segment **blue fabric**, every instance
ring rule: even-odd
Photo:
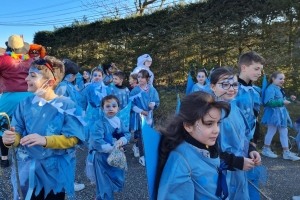
[[[130,93],[130,97],[135,97],[132,101],[132,107],[135,106],[145,111],[152,111],[149,107],[150,102],[155,102],[154,110],[155,109],[159,106],[160,103],[159,96],[156,90],[152,85],[147,92],[143,91],[139,86],[136,86]],[[134,130],[138,130],[140,126],[141,123],[139,113],[137,113],[133,112],[133,118],[132,116],[131,121],[132,129]],[[152,124],[151,127],[153,127],[153,116],[154,115],[150,116],[152,120]]]
[[[127,104],[128,104],[130,91],[129,90],[127,87],[123,89],[120,89],[118,88],[114,85],[110,87],[110,94],[114,94],[113,95],[117,96],[117,98],[118,98],[120,102],[120,107],[119,105],[120,109],[121,109],[125,108]]]
[[[180,98],[178,93],[177,98],[177,106],[176,107],[175,114],[178,114],[180,110],[181,103]]]
[[[218,171],[217,169],[220,164],[220,158],[208,158],[199,153],[196,149],[186,142],[184,141],[173,151],[170,154],[163,170],[159,185],[158,194],[158,199],[171,200],[179,200],[183,199],[188,200],[217,200],[219,199],[216,195],[218,176]]]
[[[220,133],[218,139],[218,143],[222,152],[232,153],[237,156],[248,157],[249,141],[250,129],[247,123],[245,118],[240,110],[237,106],[235,100],[230,101],[231,108],[229,116],[226,118],[221,120],[220,127]],[[245,200],[249,199],[248,186],[247,181],[246,172],[240,170],[236,170],[238,171],[227,172],[227,181],[229,186],[229,199],[232,200],[241,199]]]
[[[153,129],[146,123],[144,118],[142,118],[142,137],[144,146],[145,156],[146,168],[148,185],[148,189],[149,195],[151,200],[156,200],[157,195],[154,187],[155,185],[156,172],[157,168],[159,149],[159,144],[161,137],[161,135]]]
[[[9,117],[13,117],[12,116],[17,106],[21,100],[29,96],[32,96],[33,94],[34,93],[26,92],[6,92],[1,95],[3,96],[0,96],[0,112],[5,112]],[[2,137],[3,133],[0,129],[0,137],[1,135]],[[0,118],[2,118],[1,115]],[[2,125],[1,123],[0,126]],[[3,122],[2,120],[1,122]]]
[[[84,83],[83,76],[78,72],[76,75],[76,77],[75,81],[77,86],[80,92],[85,86],[84,85]]]
[[[205,91],[205,86],[207,85],[201,85],[197,83],[195,83],[192,88],[191,91],[191,92],[200,91]]]
[[[80,108],[78,111],[76,104],[68,98],[64,97],[58,97],[49,102],[39,101],[40,98],[36,96],[30,96],[20,102],[14,114],[11,125],[15,127],[15,131],[19,133],[23,137],[33,133],[37,133],[42,136],[60,135],[62,134],[69,138],[70,137],[76,137],[79,139],[79,143],[84,140],[83,126],[76,116],[81,114]],[[43,187],[45,190],[45,197],[52,190],[56,193],[64,191],[70,196],[74,195],[74,178],[76,162],[75,161],[75,147],[67,149],[56,149],[44,148],[40,146],[35,146],[31,147],[19,145],[16,149],[21,185],[28,190],[28,177],[30,173],[35,173],[34,185],[37,195]],[[36,160],[34,172],[30,171],[30,163]],[[16,187],[16,185],[13,181],[14,187]]]
[[[104,81],[105,85],[112,86],[115,84],[112,82],[108,83],[109,80],[112,79],[113,79],[113,74],[109,74],[111,75],[105,75],[104,80],[103,78],[103,83]]]
[[[78,106],[82,107],[82,103],[83,99],[82,95],[78,92],[73,84],[65,80],[61,81],[55,90],[55,92],[57,95],[61,95],[67,97],[68,97],[78,105]]]
[[[273,107],[265,106],[263,116],[261,122],[262,124],[269,125],[273,125],[277,127],[288,127],[288,126],[292,127],[292,121],[287,110],[285,106],[272,108]],[[266,104],[271,100],[280,100],[284,101],[285,99],[284,95],[282,94],[281,89],[280,87],[273,84],[270,84],[267,88],[265,92],[265,96],[262,103]]]
[[[114,133],[126,138],[129,142],[131,135],[128,126],[125,126],[122,121],[119,129],[114,128],[109,122],[106,118],[102,117],[102,118],[95,122],[91,129],[91,133],[89,143],[89,152],[96,151],[93,162],[95,171],[96,189],[96,199],[113,199],[113,192],[119,192],[123,190],[124,186],[125,173],[124,170],[110,166],[107,162],[108,153],[104,153],[101,146],[104,144],[109,144],[113,145],[116,140],[113,136]]]
[[[256,121],[256,117],[254,111],[255,110],[258,114],[260,110],[261,100],[260,95],[260,91],[259,87],[255,86],[243,86],[241,83],[239,86],[238,93],[236,97],[236,103],[242,112],[243,115],[246,119],[251,130],[251,135],[252,135],[250,139],[252,139],[255,130],[256,124],[255,126]]]
[[[248,180],[252,182],[258,189],[259,187],[259,182],[263,183],[261,184],[266,184],[267,178],[267,171],[265,167],[261,165],[262,166],[257,166],[253,168],[246,173],[247,175]],[[259,191],[250,184],[248,184],[248,188],[249,192],[250,200],[260,200],[260,195]]]
[[[220,199],[225,200],[228,196],[228,188],[226,180],[226,177],[223,172],[225,170],[227,170],[228,166],[223,160],[222,162],[218,168],[218,174],[219,174],[218,178],[216,194]]]
[[[262,99],[264,99],[266,89],[268,85],[267,79],[265,74],[264,73],[262,85],[262,90],[261,95],[262,93],[261,97],[262,95]]]
[[[192,78],[190,74],[190,73],[189,71],[187,79],[186,94],[187,95],[192,92],[192,90],[194,83]]]

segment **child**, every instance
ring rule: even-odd
[[[103,81],[105,85],[112,85],[113,83],[113,68],[114,68],[118,71],[119,71],[115,64],[116,63],[111,63],[113,64],[103,64],[103,69],[104,73],[103,77],[104,77]]]
[[[161,132],[162,136],[159,147],[159,155],[156,179],[156,188],[158,188],[158,195],[157,199],[185,199],[189,200],[200,199],[208,199],[213,200],[224,199],[216,195],[217,187],[217,180],[222,177],[222,172],[218,170],[220,162],[216,141],[219,134],[219,125],[221,118],[221,114],[223,111],[222,117],[226,118],[230,111],[230,107],[228,103],[215,101],[212,95],[202,91],[198,91],[188,95],[182,100],[179,113],[173,117],[171,121]]]
[[[123,109],[128,104],[129,96],[130,91],[128,89],[123,83],[125,76],[123,72],[119,71],[113,74],[113,81],[114,85],[109,88],[110,90],[110,94],[116,95],[120,102],[120,109]]]
[[[140,123],[140,114],[145,115],[147,124],[153,127],[153,110],[157,108],[158,107],[160,102],[158,94],[156,90],[153,86],[149,85],[150,77],[150,73],[146,70],[141,70],[138,74],[138,79],[139,85],[133,89],[130,93],[130,98],[133,99],[132,104],[132,111],[134,111],[134,116],[131,120],[132,127],[136,132],[137,129],[139,135],[137,143],[133,146],[133,150],[135,157],[141,156],[140,157],[139,162],[144,166],[145,166],[144,155],[143,145],[141,135],[140,128],[141,130]]]
[[[259,128],[259,124],[257,119],[260,109],[261,102],[260,91],[258,88],[253,85],[253,82],[257,81],[260,76],[263,69],[263,65],[265,64],[265,59],[255,52],[244,52],[240,57],[238,61],[238,67],[240,71],[238,82],[240,83],[238,93],[236,97],[236,105],[240,108],[248,123],[251,130],[248,140],[249,138],[251,142],[256,148],[257,141],[259,137],[260,133]],[[247,174],[249,180],[253,182],[259,188],[258,181],[259,177],[257,172],[250,170]],[[249,184],[249,192],[251,200],[259,200],[260,196],[257,190],[253,186]]]
[[[14,114],[12,121],[12,127],[10,131],[5,131],[3,137],[3,141],[8,147],[12,144],[16,147],[16,151],[18,163],[18,167],[23,195],[28,199],[51,199],[64,200],[66,192],[69,197],[74,197],[74,178],[76,161],[75,160],[75,145],[84,139],[82,126],[76,104],[68,98],[61,96],[57,96],[54,92],[55,88],[63,78],[64,72],[64,67],[63,63],[54,57],[46,56],[45,58],[34,61],[31,65],[26,81],[28,85],[28,91],[36,94],[22,100],[19,104]],[[18,199],[16,179],[15,174],[12,174],[12,181],[14,188],[14,200]]]
[[[68,97],[78,105],[81,107],[82,107],[82,95],[81,95],[73,84],[74,81],[76,77],[76,75],[79,71],[79,69],[78,65],[68,59],[64,59],[62,62],[64,63],[65,69],[65,75],[63,80],[59,84],[55,90],[55,93],[58,95],[62,95],[66,97]]]
[[[102,99],[102,103],[101,106],[105,116],[96,121],[91,129],[91,133],[90,137],[89,146],[90,153],[95,152],[93,161],[94,169],[95,169],[94,173],[96,177],[96,200],[109,199],[114,199],[113,192],[121,192],[124,187],[125,177],[125,173],[122,169],[110,166],[107,162],[107,158],[109,154],[113,149],[115,145],[119,148],[122,148],[122,146],[127,144],[130,139],[131,134],[130,134],[128,129],[120,119],[116,115],[119,110],[120,103],[117,97],[113,95],[108,95]]]
[[[143,69],[148,71],[150,75],[150,79],[149,84],[152,85],[153,85],[154,78],[154,74],[153,73],[150,69],[150,67],[152,63],[152,59],[149,54],[145,54],[138,57],[137,62],[137,66],[133,71],[131,74],[138,74],[139,71]]]
[[[259,154],[254,147],[250,144],[248,139],[250,132],[248,125],[245,118],[239,108],[238,108],[234,99],[238,91],[239,84],[235,72],[230,68],[222,67],[217,69],[212,73],[210,81],[211,88],[215,95],[217,100],[222,101],[226,101],[230,103],[230,109],[231,108],[229,116],[221,121],[220,126],[220,133],[218,141],[221,151],[230,154],[235,154],[234,166],[237,171],[228,171],[227,173],[229,189],[229,199],[232,200],[240,199],[247,200],[249,199],[248,185],[246,172],[255,166],[260,165],[261,159]],[[230,165],[233,163],[228,163],[226,164]]]
[[[92,77],[91,84],[90,84],[82,91],[83,97],[83,108],[86,112],[85,114],[85,118],[88,123],[88,124],[85,128],[86,140],[88,140],[89,136],[89,132],[90,126],[91,128],[94,123],[94,122],[100,118],[100,108],[102,99],[106,96],[107,96],[107,88],[104,84],[102,80],[103,80],[103,72],[100,68],[96,68],[92,70]]]
[[[265,64],[265,59],[255,52],[246,52],[241,55],[238,62],[238,67],[240,71],[239,78],[238,76],[238,81],[240,84],[238,92],[236,99],[237,106],[241,109],[251,129],[250,139],[252,143],[256,146],[257,141],[259,137],[259,131],[256,131],[256,125],[258,130],[259,130],[257,119],[256,119],[259,113],[261,101],[260,96],[260,92],[256,88],[258,87],[253,87],[253,82],[257,81],[260,76],[263,69],[263,65]]]
[[[292,126],[292,123],[290,117],[286,108],[287,105],[291,103],[291,100],[287,100],[285,93],[282,88],[281,88],[284,82],[285,77],[283,73],[279,71],[275,71],[271,76],[269,81],[269,85],[266,90],[264,95],[263,102],[265,106],[264,113],[262,118],[261,123],[267,125],[268,129],[267,133],[265,137],[263,150],[262,155],[272,158],[277,158],[277,155],[271,151],[270,146],[272,139],[275,134],[278,128],[280,135],[280,140],[283,150],[283,159],[288,159],[294,161],[300,160],[300,158],[293,153],[289,151],[288,142],[288,131],[287,126]],[[291,97],[293,102],[296,98],[293,94]]]
[[[198,82],[192,87],[192,91],[190,92],[200,91],[204,91],[205,89],[205,82],[207,78],[207,74],[206,70],[202,69],[198,71],[197,74],[197,80]]]
[[[138,86],[138,81],[137,74],[130,74],[129,81],[130,86],[129,88],[130,92],[134,87]]]

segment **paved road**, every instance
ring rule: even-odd
[[[272,198],[272,200],[291,200],[293,195],[300,195],[300,162],[293,162],[285,160],[281,158],[273,159],[263,157],[263,163],[266,167],[268,171],[268,180],[266,185],[261,187],[265,194]],[[132,145],[131,143],[127,148],[127,152],[126,154],[129,168],[126,176],[126,180],[124,192],[115,195],[115,199],[120,200],[144,200],[148,199],[147,186],[146,179],[145,168],[138,163],[138,159],[134,157],[131,149]],[[85,189],[76,193],[77,199],[80,200],[92,200],[95,196],[95,186],[91,184],[84,174],[85,160],[87,153],[87,149],[78,149],[77,152],[77,159],[78,157],[76,179],[77,181],[86,185]],[[2,169],[2,172],[0,182],[0,200],[12,200],[10,178],[10,168]]]

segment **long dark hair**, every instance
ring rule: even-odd
[[[183,98],[181,104],[179,113],[173,117],[165,128],[160,130],[162,137],[159,146],[159,154],[157,170],[155,185],[156,191],[158,191],[159,184],[163,169],[170,153],[172,151],[180,144],[184,141],[186,137],[189,133],[184,129],[183,123],[194,125],[197,120],[201,119],[203,123],[203,118],[212,108],[216,108],[225,111],[225,116],[224,118],[228,116],[230,112],[230,105],[226,102],[217,102],[214,97],[210,94],[202,91],[198,91],[190,94]]]

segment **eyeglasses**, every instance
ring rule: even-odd
[[[39,65],[44,65],[50,70],[53,75],[54,79],[55,82],[56,80],[56,78],[55,77],[53,68],[51,67],[49,63],[47,63],[45,59],[39,58],[41,59],[39,59],[35,61],[34,62]]]
[[[31,50],[30,49],[29,54],[40,54],[40,51],[36,50]]]
[[[235,82],[231,84],[228,82],[222,82],[220,83],[216,83],[220,85],[221,85],[222,88],[226,90],[230,89],[231,86],[234,90],[237,90],[239,86],[239,83],[237,82]]]

